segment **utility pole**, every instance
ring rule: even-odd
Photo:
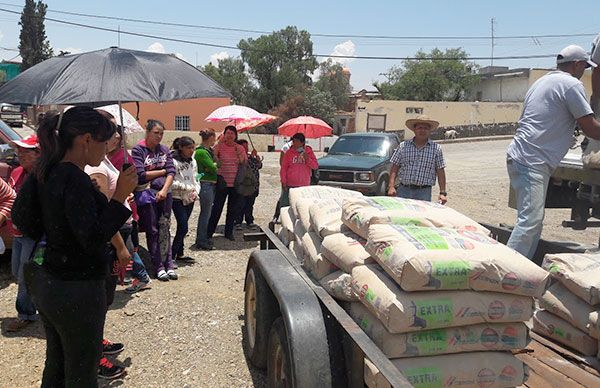
[[[494,63],[494,59],[495,33],[495,25],[496,21],[495,18],[491,18],[491,65],[492,67]]]

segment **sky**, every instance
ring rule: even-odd
[[[100,1],[48,0],[48,13],[45,17],[122,31],[120,35],[115,32],[94,30],[46,20],[46,34],[56,54],[61,50],[75,53],[116,46],[133,49],[172,53],[195,65],[202,65],[226,56],[237,57],[239,50],[168,41],[160,38],[165,37],[195,42],[235,47],[240,40],[259,37],[261,33],[230,31],[197,27],[201,26],[273,32],[292,24],[312,34],[313,53],[323,55],[318,61],[326,60],[328,55],[410,57],[420,50],[428,52],[436,47],[441,49],[461,47],[472,57],[492,57],[491,29],[493,17],[495,34],[494,57],[542,55],[554,55],[568,44],[578,44],[589,50],[594,36],[548,37],[534,37],[540,35],[563,34],[600,34],[600,2],[596,0],[580,0],[573,4],[555,0],[501,1],[447,0],[411,1],[373,0],[320,1],[306,0],[293,2],[268,0],[243,1],[133,0],[104,0]],[[352,58],[337,60],[351,70],[351,83],[354,89],[374,90],[373,82],[386,80],[385,75],[391,67],[401,65],[402,60],[371,60]],[[0,11],[0,59],[10,60],[18,54],[19,34],[18,15]],[[495,59],[493,65],[512,67],[553,67],[555,58],[533,58],[529,59]],[[64,14],[56,11],[147,20],[151,23],[112,20]],[[0,0],[0,9],[21,12],[24,1]],[[347,35],[421,37],[416,39],[385,39],[354,37]],[[126,32],[149,34],[158,38],[130,36]],[[186,24],[196,27],[159,25],[154,22]],[[491,65],[491,58],[474,61],[481,66]],[[506,36],[526,36],[522,39],[510,39]],[[318,36],[314,34],[339,35],[335,37]],[[480,37],[471,40],[464,37]]]

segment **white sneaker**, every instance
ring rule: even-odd
[[[178,278],[178,276],[174,270],[168,270],[166,273],[168,277],[168,279],[175,280],[179,279]]]
[[[169,279],[169,277],[166,271],[164,270],[160,270],[157,275],[157,279],[161,281],[168,281]]]

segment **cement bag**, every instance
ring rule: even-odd
[[[325,186],[320,186],[309,186],[294,188],[290,188],[289,193],[289,200],[291,208],[295,215],[298,215],[297,203],[301,199],[324,199],[335,198],[358,197],[362,197],[361,193],[354,191],[331,187]]]
[[[529,297],[488,292],[463,291],[417,292],[404,292],[376,265],[356,266],[352,272],[352,290],[359,297],[361,302],[374,314],[391,333],[399,333],[416,331],[420,330],[469,325],[486,322],[521,322],[529,320],[533,313],[533,299]]]
[[[291,209],[288,205],[288,207],[282,207],[280,211],[280,220],[282,229],[284,229],[288,232],[290,236],[293,235],[293,234],[295,219],[291,211]]]
[[[472,352],[437,356],[393,359],[392,362],[415,388],[449,387],[472,388],[496,388],[521,386],[528,378],[528,368],[525,364],[510,353],[502,352]],[[383,376],[378,372],[373,376],[369,376],[369,381],[376,387],[390,387]],[[364,370],[365,376],[374,372],[375,366],[369,367],[365,366]]]
[[[326,258],[345,272],[350,273],[355,266],[367,264],[374,262],[369,253],[364,248],[366,241],[359,236],[351,232],[344,234],[340,233],[329,235],[323,239],[321,254]]]
[[[296,257],[300,263],[303,263],[305,254],[300,244],[299,245],[297,241],[290,241],[289,245],[289,249]]]
[[[293,232],[294,236],[293,236],[296,241],[301,245],[303,236],[307,233],[306,229],[305,229],[300,220],[296,219],[294,226]]]
[[[321,241],[320,236],[313,232],[307,232],[302,239],[302,244],[305,254],[304,261],[304,265],[313,275],[318,280],[319,280],[328,275],[338,270],[340,270],[320,254],[321,250]]]
[[[309,212],[312,226],[314,231],[320,234],[323,238],[329,235],[342,232],[349,230],[341,221],[343,198],[330,198],[314,204],[310,206]]]
[[[596,356],[598,349],[598,341],[588,335],[584,332],[576,328],[568,322],[544,310],[538,310],[534,313],[533,322],[533,331],[539,334],[554,340],[571,348],[587,356]]]
[[[515,251],[480,233],[456,229],[393,225],[372,225],[369,229],[369,237],[365,249],[405,291],[420,291],[470,289],[539,297],[544,293],[549,273]]]
[[[600,329],[598,326],[598,312],[595,307],[588,304],[583,300],[579,298],[571,292],[559,282],[555,282],[552,286],[550,286],[539,301],[540,307],[565,320],[594,338],[600,339]]]
[[[489,234],[488,230],[469,218],[450,208],[436,203],[395,197],[365,197],[361,198],[346,198],[342,206],[342,222],[352,230],[364,238],[368,238],[368,229],[371,224],[388,224],[411,225],[434,227],[445,227],[465,229]]]
[[[407,333],[392,334],[386,330],[382,323],[360,303],[351,303],[349,314],[388,358],[412,357],[478,351],[504,351],[525,348],[530,340],[527,326],[523,323],[489,323],[448,328],[444,328]]]
[[[389,388],[390,384],[386,382],[382,382],[382,384],[378,385],[377,378],[379,371],[369,360],[365,358],[364,361],[364,379],[365,385],[369,388]]]
[[[320,285],[335,299],[350,302],[357,302],[358,298],[352,293],[351,283],[352,279],[351,275],[338,270],[320,279]]]
[[[311,221],[310,217],[309,208],[313,205],[317,205],[322,201],[321,199],[307,198],[302,198],[297,201],[295,207],[296,211],[295,215],[301,222],[305,230],[310,231],[308,230],[313,230]]]
[[[588,137],[589,142],[587,146],[582,153],[582,162],[584,168],[593,169],[600,169],[600,141]],[[600,34],[596,39],[594,43],[594,49],[593,56],[597,57],[597,60],[600,59]],[[591,107],[595,114],[596,119],[600,117],[600,100],[597,100]]]
[[[552,276],[557,279],[567,288],[573,293],[591,305],[595,305],[600,303],[600,252],[584,253],[547,254],[544,258],[542,267],[550,272]]]

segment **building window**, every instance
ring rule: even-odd
[[[175,130],[182,131],[190,131],[190,116],[175,116]]]
[[[407,107],[406,109],[406,113],[409,114],[422,114],[423,112],[423,108],[415,107]]]
[[[380,115],[382,114],[368,114],[367,117],[367,131],[385,131],[386,127],[386,114]]]

